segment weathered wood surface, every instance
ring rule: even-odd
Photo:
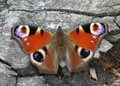
[[[99,67],[96,67],[97,74],[99,80],[97,81],[91,78],[91,77],[88,70],[82,71],[78,73],[69,73],[66,69],[66,68],[62,69],[63,75],[62,80],[58,80],[58,77],[55,75],[39,75],[38,70],[32,65],[31,64],[28,55],[27,55],[21,51],[20,47],[17,42],[11,39],[11,29],[14,25],[25,24],[32,25],[36,25],[42,27],[42,28],[57,29],[58,25],[62,27],[62,29],[67,29],[74,28],[78,25],[83,24],[94,22],[104,22],[108,24],[109,26],[109,34],[102,42],[95,54],[95,57],[99,57],[99,51],[105,52],[113,46],[111,43],[116,43],[117,41],[120,37],[120,0],[0,0],[0,86],[101,86],[106,84],[106,85],[110,86],[111,82],[110,79],[112,78],[112,74],[108,72],[103,70]]]

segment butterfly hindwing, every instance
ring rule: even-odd
[[[72,72],[79,71],[85,68],[88,62],[92,59],[93,55],[93,52],[85,49],[74,44],[75,43],[70,42],[71,44],[72,45],[68,45],[66,49],[66,60],[67,66],[69,71]]]
[[[56,55],[55,47],[51,45],[54,45],[54,42],[51,43],[52,36],[51,35],[51,34],[44,30],[39,28],[39,27],[30,26],[26,25],[19,25],[21,26],[16,26],[12,28],[12,35],[16,40],[17,38],[18,42],[22,44],[23,49],[26,53],[30,54],[30,58],[33,64],[36,65],[37,68],[39,69],[40,73],[57,73],[58,65],[58,61]]]
[[[30,58],[33,64],[39,69],[40,73],[44,73],[51,74],[57,73],[58,69],[58,61],[57,54],[55,50],[55,47],[50,44],[49,44],[44,47],[36,51],[35,52],[30,54]]]

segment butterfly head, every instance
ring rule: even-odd
[[[63,32],[60,26],[58,26],[57,33]]]

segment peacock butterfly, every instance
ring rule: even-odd
[[[39,69],[40,73],[54,74],[57,73],[59,64],[60,61],[65,59],[67,66],[68,70],[71,72],[79,71],[86,66],[93,56],[93,53],[98,46],[98,45],[101,40],[107,33],[107,28],[108,30],[107,24],[99,23],[90,23],[92,24],[87,24],[80,26],[73,30],[68,32],[63,32],[63,31],[59,26],[55,33],[47,32],[46,30],[42,29],[39,27],[24,25],[14,26],[12,29],[12,34],[13,38],[17,39],[19,43],[21,43],[22,46],[24,51],[28,54],[30,55],[30,59],[35,66]]]

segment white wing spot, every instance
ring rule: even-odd
[[[27,38],[24,38],[24,41],[27,41]]]
[[[97,38],[94,34],[93,37],[94,38],[96,39]]]
[[[27,43],[28,46],[30,43]]]
[[[91,44],[92,43],[95,41],[91,40]]]

